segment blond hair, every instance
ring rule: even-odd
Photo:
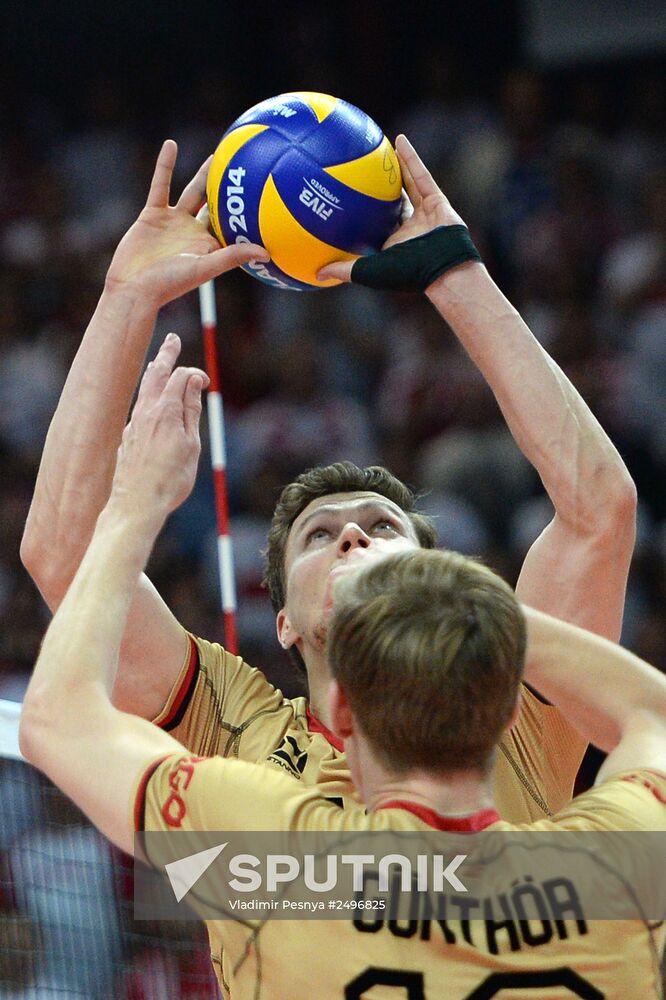
[[[338,581],[328,639],[328,656],[332,674],[346,694],[358,724],[377,754],[398,774],[418,768],[433,771],[488,770],[499,737],[512,718],[524,665],[526,634],[524,616],[512,589],[486,566],[453,552],[417,550],[393,555]]]

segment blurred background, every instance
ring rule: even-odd
[[[37,0],[30,5],[4,4],[0,18],[0,699],[20,700],[49,616],[19,560],[18,550],[46,431],[75,350],[95,305],[113,249],[141,208],[161,139],[172,135],[181,146],[174,191],[180,190],[237,115],[260,99],[294,89],[330,92],[364,108],[391,137],[405,130],[469,227],[493,276],[573,381],[623,455],[640,492],[639,535],[629,588],[623,642],[666,671],[666,142],[666,10],[661,0],[533,0],[420,2],[410,7],[384,2],[233,4],[200,0],[196,5],[118,0],[110,6]],[[262,586],[261,550],[278,489],[306,467],[343,458],[385,465],[424,494],[422,506],[436,517],[442,545],[483,557],[513,583],[527,548],[551,515],[539,481],[512,443],[489,391],[440,319],[420,297],[380,295],[357,287],[300,295],[268,289],[241,272],[217,281],[222,383],[228,427],[229,471],[242,652],[290,696],[303,690],[274,639],[274,618]],[[0,785],[10,797],[14,819],[0,822],[0,954],[0,996],[215,996],[203,965],[200,980],[184,974],[176,946],[165,947],[128,944],[121,863],[60,804],[76,846],[55,852],[74,866],[91,855],[91,898],[117,899],[103,917],[110,949],[93,959],[88,979],[69,962],[50,970],[48,992],[39,948],[51,955],[61,905],[26,899],[16,887],[26,862],[13,856],[44,820],[45,790],[23,765],[0,760]],[[183,625],[208,638],[223,641],[216,568],[216,536],[209,458],[204,453],[193,497],[171,519],[154,553],[150,574]],[[186,362],[202,363],[197,295],[193,294],[162,310],[154,342],[172,328],[182,335]],[[181,955],[206,955],[190,948],[186,936]]]

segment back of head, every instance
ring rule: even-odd
[[[418,550],[390,556],[338,581],[328,641],[328,655],[332,674],[345,692],[358,724],[382,762],[397,774],[417,769],[440,773],[467,770],[487,771],[497,742],[512,718],[524,665],[526,633],[523,613],[511,588],[494,573],[477,562],[452,552]]]

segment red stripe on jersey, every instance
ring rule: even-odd
[[[627,781],[641,785],[650,791],[661,804],[666,805],[666,798],[658,787],[650,780],[639,774],[632,775],[626,775],[621,780]],[[664,777],[655,772],[650,772],[655,774],[658,777]]]
[[[651,774],[661,780],[666,780],[666,772],[653,769],[645,769],[647,773]]]
[[[338,737],[316,717],[312,713],[309,708],[306,711],[309,731],[322,734],[329,743],[340,752],[344,752],[344,742]]]
[[[165,754],[151,763],[147,768],[140,781],[135,800],[134,809],[134,828],[136,832],[143,832],[145,824],[145,798],[147,786],[150,779],[157,769],[171,754]]]
[[[199,665],[198,652],[196,645],[192,637],[188,636],[190,644],[190,657],[185,675],[167,716],[159,723],[159,727],[165,730],[173,728],[176,720],[182,713],[187,706],[194,690]]]
[[[417,803],[393,800],[379,806],[380,809],[402,809],[410,812],[417,816],[434,829],[450,832],[479,832],[494,823],[500,821],[500,815],[493,809],[485,809],[471,815],[462,817],[449,817],[440,815],[433,810]]]

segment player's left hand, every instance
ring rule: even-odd
[[[424,234],[440,226],[464,225],[463,220],[453,208],[407,138],[402,134],[397,137],[395,147],[401,169],[405,193],[401,223],[398,229],[391,235],[383,246],[383,250],[402,242]],[[326,266],[316,275],[319,280],[336,279],[340,281],[350,281],[354,261],[334,262]]]
[[[159,523],[187,498],[194,484],[200,451],[199,423],[202,407],[202,391],[209,383],[208,376],[198,368],[186,367],[174,368],[181,346],[179,337],[172,333],[167,336],[154,360],[148,365],[142,380],[130,422],[126,426],[119,451],[110,500],[116,506],[150,520],[152,516]]]

